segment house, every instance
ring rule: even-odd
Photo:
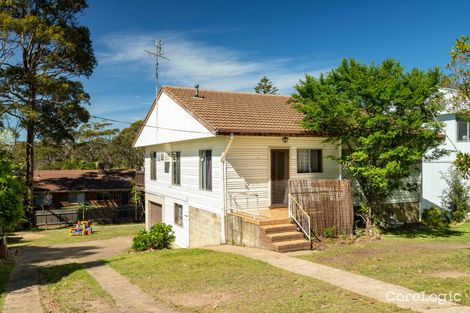
[[[183,247],[225,243],[234,243],[248,246],[265,247],[279,251],[288,251],[304,248],[309,244],[298,230],[302,223],[292,224],[291,219],[296,217],[288,207],[288,180],[299,179],[342,179],[342,168],[327,156],[340,156],[342,147],[326,143],[324,135],[307,131],[300,125],[303,115],[291,107],[288,96],[206,90],[178,87],[162,86],[145,119],[144,124],[134,143],[134,147],[145,147],[145,191],[146,227],[162,222],[172,225],[176,236],[176,243]],[[412,195],[410,199],[400,199],[404,201],[419,202],[419,196]]]
[[[116,207],[129,204],[131,187],[131,183],[135,176],[135,170],[38,170],[34,172],[34,206],[37,208],[45,207],[57,209],[86,203],[92,205],[108,207]]]
[[[421,208],[425,209],[433,206],[442,207],[442,194],[447,187],[446,182],[443,177],[450,169],[456,158],[457,151],[466,153],[470,153],[470,124],[467,122],[458,118],[457,114],[449,112],[443,112],[436,118],[444,124],[445,142],[439,147],[449,151],[449,153],[437,159],[431,160],[423,160],[422,167],[422,187]]]

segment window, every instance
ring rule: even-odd
[[[112,198],[112,194],[109,192],[97,192],[97,200],[102,201],[111,200]]]
[[[68,196],[68,202],[71,203],[84,203],[85,201],[85,194],[83,193],[69,193]]]
[[[470,126],[468,122],[461,120],[457,120],[458,137],[457,137],[459,141],[470,141],[470,135],[469,130],[470,132]]]
[[[169,172],[170,174],[170,158],[168,154],[169,153],[164,153],[163,155],[162,153],[162,158],[164,161],[164,172],[168,174]]]
[[[183,206],[180,204],[174,203],[174,224],[183,227]]]
[[[199,153],[199,169],[200,175],[199,184],[201,189],[208,190],[212,190],[212,151],[210,150],[200,150]]]
[[[129,196],[130,196],[129,192],[122,192],[121,195],[121,204],[124,205],[128,205],[129,203]]]
[[[180,185],[181,175],[181,166],[180,162],[181,154],[180,152],[172,152],[172,184],[175,185]]]
[[[297,173],[313,173],[322,172],[322,150],[318,149],[297,149]]]
[[[157,176],[156,163],[156,157],[157,153],[155,152],[150,152],[150,179],[152,180],[156,180]]]

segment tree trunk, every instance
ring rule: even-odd
[[[7,240],[7,238],[5,234],[1,234],[0,237],[0,259],[7,259],[8,257]]]
[[[26,205],[27,203],[27,207],[32,208],[33,204],[33,198],[34,176],[34,123],[33,119],[29,118],[27,122],[27,131],[26,154],[26,183],[28,191]]]

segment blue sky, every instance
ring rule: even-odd
[[[170,60],[161,62],[160,82],[168,85],[191,86],[198,84],[203,88],[242,91],[252,91],[260,77],[264,75],[270,77],[283,94],[290,94],[295,84],[306,73],[317,75],[336,66],[342,58],[352,57],[364,63],[379,62],[387,58],[396,58],[408,69],[415,67],[426,69],[437,66],[444,67],[449,59],[448,53],[456,38],[462,35],[470,35],[470,0],[443,1],[237,1],[120,1],[90,0],[89,7],[80,17],[80,22],[89,27],[99,64],[91,78],[84,81],[86,89],[91,95],[90,112],[95,115],[127,121],[143,119],[155,94],[154,71],[153,59],[145,53],[144,49],[152,49],[154,36],[165,40],[166,55]]]

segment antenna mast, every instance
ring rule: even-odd
[[[154,51],[145,50],[146,53],[150,55],[155,57],[155,65],[156,91],[156,95],[158,94],[159,88],[159,73],[158,75],[159,69],[159,59],[161,58],[168,61],[170,60],[166,57],[164,55],[163,41],[159,38],[155,38],[154,47]]]

